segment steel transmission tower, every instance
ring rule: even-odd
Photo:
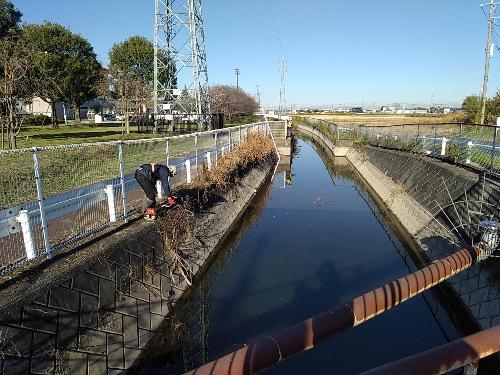
[[[165,119],[176,123],[182,118],[187,118],[198,123],[199,129],[210,127],[210,105],[208,88],[208,74],[201,0],[155,0],[154,47],[154,98],[155,130],[159,119]]]
[[[280,87],[280,92],[279,113],[279,117],[283,116],[286,111],[286,94],[285,83],[285,79],[287,68],[287,61],[285,57],[282,57],[282,59],[280,67],[281,80]]]

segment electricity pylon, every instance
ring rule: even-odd
[[[177,123],[181,118],[195,121],[200,129],[208,128],[210,124],[210,109],[207,62],[201,0],[155,0],[154,45],[154,101],[155,129],[157,129],[157,121],[162,118]]]

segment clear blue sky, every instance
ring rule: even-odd
[[[241,69],[240,84],[248,93],[255,93],[257,84],[261,88],[263,105],[277,105],[279,101],[279,57],[282,52],[288,59],[287,86],[287,103],[299,106],[352,104],[377,105],[397,102],[429,105],[433,94],[435,103],[458,103],[468,94],[481,92],[487,22],[479,6],[480,0],[420,0],[416,1],[374,0],[342,1],[332,0],[299,1],[295,0],[209,0],[203,1],[210,83],[235,83],[234,67]],[[142,35],[152,39],[154,0],[12,0],[16,7],[24,13],[23,22],[39,23],[45,20],[61,23],[90,41],[102,63],[107,64],[107,54],[112,45],[134,35]],[[491,67],[490,96],[500,88],[499,55],[497,50]]]

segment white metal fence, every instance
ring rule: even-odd
[[[0,248],[0,274],[5,274],[39,257],[51,257],[51,253],[101,231],[114,223],[125,222],[138,211],[143,194],[134,177],[135,169],[144,163],[161,162],[176,166],[178,172],[171,182],[175,186],[195,179],[200,166],[217,164],[219,158],[245,139],[248,133],[255,131],[270,133],[272,129],[283,127],[281,122],[263,122],[224,129],[163,138],[68,145],[6,151],[0,151]]]

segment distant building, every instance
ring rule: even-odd
[[[44,115],[52,118],[51,104],[39,97],[35,97],[30,103],[23,104],[18,107],[18,111],[20,114],[31,115]],[[111,112],[112,105],[104,97],[99,97],[97,98],[83,103],[79,109],[80,111],[80,120],[89,119],[93,117],[93,109],[103,110],[101,111],[106,114]],[[57,118],[62,121],[65,120],[75,120],[75,110],[73,106],[67,103],[57,102],[55,110]],[[90,110],[90,116],[88,115]]]
[[[362,107],[354,107],[352,108],[351,108],[350,112],[355,113],[362,113],[364,112]]]

